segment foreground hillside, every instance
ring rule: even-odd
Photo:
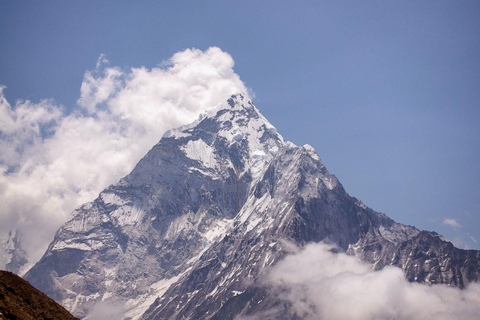
[[[13,273],[5,271],[0,271],[0,319],[43,320],[41,319],[58,320],[62,320],[77,319],[56,302],[29,284],[29,283]]]

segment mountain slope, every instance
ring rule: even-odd
[[[478,251],[464,252],[430,233],[397,223],[383,214],[374,211],[348,195],[336,177],[328,172],[313,148],[307,145],[300,147],[284,140],[273,127],[244,96],[239,93],[191,124],[166,133],[163,137],[126,177],[103,191],[97,199],[76,209],[72,219],[59,230],[44,256],[26,275],[26,279],[62,304],[76,316],[87,319],[91,308],[99,302],[123,306],[126,319],[139,319],[145,311],[144,319],[227,319],[257,311],[289,309],[287,304],[271,294],[261,281],[263,271],[288,254],[291,246],[323,241],[335,244],[339,250],[356,255],[379,269],[387,265],[398,266],[406,270],[409,281],[450,284],[461,287],[477,279],[480,273]],[[294,319],[294,314],[282,311],[276,318]],[[421,269],[417,262],[425,256]]]
[[[0,319],[7,319],[38,320],[44,319],[57,320],[63,320],[76,319],[63,308],[53,300],[29,284],[29,283],[13,273],[5,271],[0,271]]]
[[[368,233],[377,233],[377,239],[384,239],[380,231],[381,227],[386,235],[391,230],[397,231],[390,241],[403,242],[419,233],[415,228],[400,225],[383,215],[369,209],[347,194],[336,178],[329,174],[312,148],[308,146],[300,147],[288,143],[276,156],[266,169],[262,177],[252,189],[250,196],[242,209],[234,220],[234,228],[221,240],[207,250],[190,271],[169,288],[165,294],[146,312],[145,319],[199,319],[210,318],[215,319],[230,318],[243,313],[263,311],[282,304],[275,296],[269,296],[268,289],[261,285],[261,273],[266,267],[270,266],[290,252],[291,243],[302,245],[311,242],[327,241],[338,245],[339,250],[348,250],[349,244],[357,242]],[[271,318],[291,319],[294,315],[283,312],[276,314]]]

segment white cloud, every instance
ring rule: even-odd
[[[443,285],[435,285],[429,286],[416,283],[411,283],[406,280],[401,269],[393,267],[387,267],[380,271],[373,272],[370,265],[364,264],[355,258],[342,253],[336,255],[330,251],[332,247],[325,244],[310,244],[303,249],[279,262],[268,274],[268,283],[278,290],[282,297],[292,302],[293,308],[302,319],[342,319],[346,320],[381,319],[477,319],[480,312],[480,284],[471,284],[465,291]]]
[[[454,219],[445,218],[443,221],[443,224],[446,225],[453,227],[455,229],[461,228],[461,225]]]
[[[89,113],[94,114],[98,109],[98,105],[104,102],[114,94],[117,90],[121,89],[122,81],[122,72],[119,67],[102,68],[109,63],[104,54],[102,54],[97,61],[96,69],[92,71],[88,71],[84,74],[84,78],[80,89],[81,95],[80,99],[78,100],[78,104],[86,109]]]
[[[117,67],[110,67],[104,55],[100,56],[95,70],[85,72],[77,108],[68,114],[52,101],[46,100],[36,103],[28,101],[18,102],[12,107],[3,94],[4,87],[0,87],[0,200],[0,233],[17,228],[20,232],[31,264],[40,258],[57,229],[67,220],[71,211],[81,204],[94,199],[102,189],[115,182],[128,173],[145,153],[158,141],[166,130],[191,122],[202,112],[223,102],[233,93],[247,91],[243,83],[233,69],[234,62],[231,56],[218,48],[212,47],[205,51],[190,49],[177,53],[160,67],[150,69],[142,67],[124,71]]]
[[[100,301],[93,306],[86,320],[116,320],[124,318],[124,306],[119,303],[110,303],[107,301]]]

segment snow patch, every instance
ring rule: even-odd
[[[54,251],[63,250],[68,248],[69,249],[76,249],[84,251],[89,251],[93,250],[92,246],[99,248],[97,247],[101,247],[95,243],[91,242],[89,243],[92,245],[87,245],[87,244],[83,242],[69,241],[58,241],[53,247],[51,250]]]
[[[252,159],[251,169],[251,173],[253,177],[257,177],[264,169],[266,163],[268,159],[266,154],[264,151],[260,150],[256,150],[252,155],[251,159]]]
[[[212,180],[217,180],[220,178],[211,170],[209,171],[203,170],[199,168],[193,167],[189,167],[188,170],[189,173],[198,172],[203,175],[206,176],[208,176],[212,178]]]
[[[215,222],[210,228],[204,235],[208,243],[210,244],[219,239],[224,235],[226,234],[227,230],[231,227],[232,223],[232,219],[223,219]]]
[[[243,141],[244,135],[242,131],[240,131],[237,127],[234,131],[233,129],[232,135],[232,139],[237,142],[240,142],[242,139]]]
[[[322,177],[322,180],[325,185],[329,190],[333,190],[337,184],[337,182],[335,178],[327,176],[323,176],[325,177]]]
[[[118,205],[120,206],[125,204],[126,202],[117,195],[113,193],[108,193],[104,192],[106,193],[101,193],[101,197],[103,201],[105,204]]]
[[[139,207],[137,206],[133,206],[125,205],[112,212],[110,215],[111,217],[116,219],[120,226],[134,225],[138,222],[142,221],[145,216],[145,212]]]
[[[125,312],[124,319],[130,318],[133,320],[139,320],[145,312],[154,302],[157,298],[161,298],[171,285],[177,281],[183,273],[177,276],[167,279],[163,279],[151,285],[149,291],[145,294],[138,296],[133,299],[129,299],[125,304],[125,308],[127,311]]]
[[[263,219],[261,216],[258,216],[253,219],[249,219],[248,224],[246,230],[247,233],[257,226]]]
[[[276,146],[274,146],[269,149],[269,153],[273,156],[275,156],[277,153],[279,149],[278,146],[274,145]]]
[[[223,130],[219,131],[218,135],[225,138],[231,144],[242,141],[244,139],[245,135],[245,133],[238,127],[233,127],[232,129],[228,130]]]
[[[321,160],[316,151],[311,145],[307,144],[306,143],[303,147],[309,154],[312,158],[318,161],[322,161]]]
[[[380,226],[379,230],[382,236],[387,240],[393,243],[398,243],[406,241],[416,236],[420,231],[415,228],[395,223],[391,226],[387,228]]]
[[[165,239],[169,240],[173,240],[178,237],[183,230],[188,230],[192,228],[192,224],[187,220],[185,216],[181,216],[177,218],[176,218],[170,225],[165,235]]]
[[[214,149],[210,146],[205,143],[202,139],[199,139],[194,141],[190,140],[187,144],[183,149],[183,150],[188,158],[199,161],[204,167],[211,168],[215,168],[217,164],[214,153]]]

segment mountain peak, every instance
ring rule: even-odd
[[[263,167],[286,143],[282,136],[278,133],[275,127],[266,119],[246,96],[240,93],[231,96],[227,101],[209,110],[192,123],[169,131],[164,134],[163,139],[171,139],[180,140],[181,148],[189,158],[200,161],[205,168],[215,169],[223,155],[227,154],[234,168],[242,173],[250,169],[252,176],[257,177]]]
[[[215,106],[200,114],[197,120],[189,124],[168,131],[162,136],[167,138],[172,137],[180,138],[185,136],[191,131],[190,129],[197,127],[199,123],[207,119],[211,119],[217,122],[227,122],[226,127],[230,126],[229,122],[233,122],[233,124],[239,127],[245,127],[250,120],[259,120],[260,125],[264,124],[266,129],[276,132],[275,128],[259,111],[253,104],[252,102],[245,93],[232,94],[229,99],[219,105]],[[214,130],[214,127],[209,128]]]
[[[288,242],[301,246],[311,242],[329,242],[379,268],[394,264],[406,270],[411,281],[439,282],[461,286],[478,279],[480,273],[479,252],[460,252],[436,238],[418,237],[418,229],[399,224],[366,206],[348,195],[336,177],[328,172],[313,147],[306,145],[300,147],[284,139],[244,94],[235,94],[221,104],[209,110],[191,124],[167,132],[126,177],[103,191],[96,200],[77,209],[73,218],[60,228],[46,254],[25,277],[80,317],[87,317],[96,303],[109,303],[124,306],[125,319],[230,319],[247,311],[265,311],[275,305],[285,305],[274,295],[268,295],[268,287],[261,287],[262,272],[290,253]],[[416,267],[433,245],[436,264],[428,264],[425,270]],[[291,319],[296,317],[286,313],[278,319]],[[435,266],[451,268],[439,273]],[[413,251],[417,260],[410,260]],[[451,259],[456,255],[461,256],[460,260]]]

